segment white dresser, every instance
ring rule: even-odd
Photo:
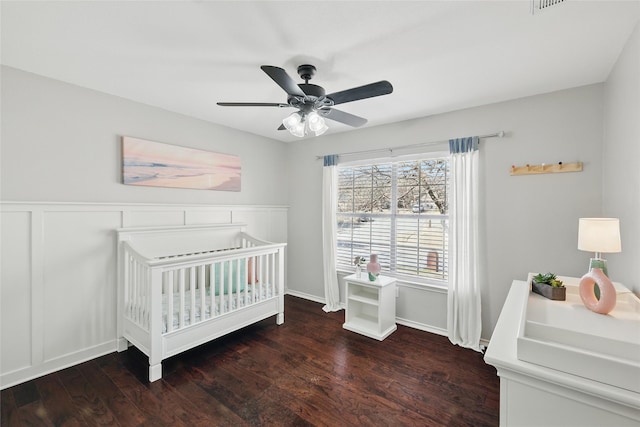
[[[529,284],[523,280],[513,282],[485,355],[485,362],[496,367],[500,380],[500,426],[640,426],[640,314],[638,298],[623,287],[616,284],[618,295],[618,303],[615,309],[607,316],[588,311],[581,302],[577,288],[578,278],[563,278],[567,289],[567,301],[551,301],[529,291]]]
[[[369,281],[365,271],[360,279],[354,274],[345,277],[346,305],[345,322],[343,327],[348,330],[382,341],[398,328],[395,322],[396,294],[396,279],[380,275],[375,282]]]

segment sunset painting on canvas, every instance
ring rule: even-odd
[[[130,185],[232,191],[241,191],[241,169],[240,158],[236,156],[194,149],[129,137],[122,137],[123,166],[123,183]]]

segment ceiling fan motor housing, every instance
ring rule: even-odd
[[[298,66],[297,72],[301,79],[305,80],[306,84],[315,74],[316,70],[315,66],[308,64],[305,64]]]
[[[326,93],[323,87],[317,85],[308,83],[311,78],[315,75],[316,67],[309,64],[305,64],[298,66],[297,71],[301,79],[305,80],[305,83],[298,84],[298,87],[304,92],[305,96],[304,101],[295,97],[290,97],[288,100],[289,104],[297,107],[306,112],[308,112],[319,107],[319,105],[315,105],[318,99],[325,96]]]

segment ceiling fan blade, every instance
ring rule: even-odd
[[[334,109],[322,109],[317,112],[324,117],[332,120],[346,124],[353,127],[359,127],[367,123],[367,119],[342,111]]]
[[[271,107],[278,107],[282,108],[291,106],[289,104],[281,103],[261,103],[253,102],[255,103],[235,102],[217,102],[217,105],[222,106],[244,107],[248,106]]]
[[[375,83],[374,83],[326,95],[326,97],[332,99],[335,105],[358,100],[389,94],[393,92],[393,86],[387,81],[380,81]]]
[[[284,69],[274,66],[264,65],[259,67],[280,86],[288,94],[292,96],[300,96],[304,98],[305,94],[293,79],[288,75]]]

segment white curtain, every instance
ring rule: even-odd
[[[340,299],[335,260],[336,244],[336,221],[337,199],[337,155],[324,156],[323,180],[322,219],[323,247],[323,260],[325,300],[326,304],[322,309],[326,312],[337,311],[341,309],[340,304]]]
[[[449,196],[450,231],[449,240],[449,278],[447,324],[449,340],[454,344],[480,351],[481,321],[481,299],[478,269],[478,149],[479,140],[477,136],[450,140],[450,180],[451,190]]]

